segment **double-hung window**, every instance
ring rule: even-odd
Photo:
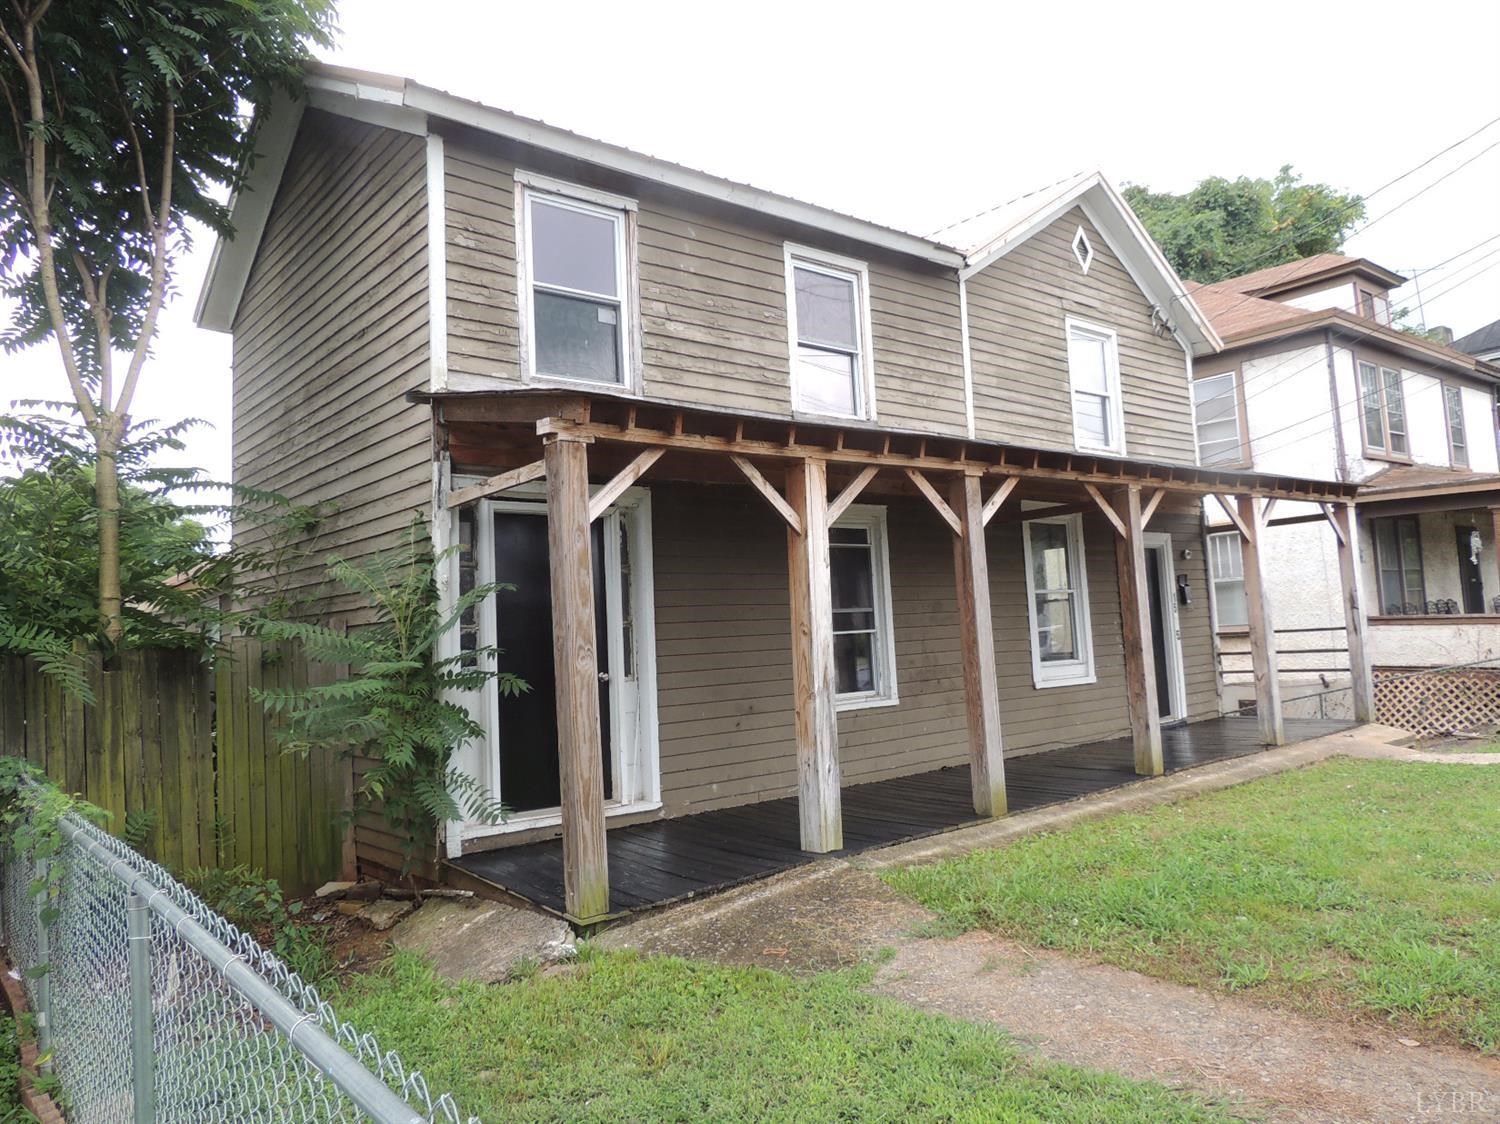
[[[1425,607],[1425,587],[1418,520],[1413,516],[1372,519],[1371,526],[1375,548],[1381,612],[1386,614],[1421,613]]]
[[[1081,515],[1031,519],[1022,523],[1034,683],[1038,688],[1093,682],[1095,678],[1083,546]]]
[[[1463,407],[1463,395],[1461,387],[1443,384],[1443,393],[1450,452],[1450,459],[1453,467],[1468,467],[1469,463]]]
[[[1120,371],[1116,333],[1112,330],[1081,322],[1069,317],[1066,322],[1070,383],[1076,447],[1123,455],[1125,451],[1120,386]]]
[[[1248,626],[1248,612],[1243,565],[1243,544],[1238,530],[1207,535],[1209,570],[1213,603],[1218,628],[1235,628]]]
[[[1193,383],[1197,441],[1200,464],[1205,466],[1241,463],[1245,458],[1241,438],[1236,372],[1231,371],[1196,379]]]
[[[874,412],[868,297],[868,273],[864,264],[816,250],[786,246],[789,336],[791,347],[791,386],[794,411],[872,420]]]
[[[518,208],[521,218],[518,243],[522,248],[521,310],[526,372],[530,377],[564,379],[632,387],[631,218],[634,202],[585,188],[577,188],[518,173]]]
[[[1361,360],[1357,365],[1365,445],[1367,452],[1402,457],[1408,456],[1410,449],[1405,410],[1402,376],[1399,370],[1383,367]]]
[[[846,709],[891,703],[897,700],[886,522],[884,507],[853,505],[830,530],[831,599],[837,706]]]

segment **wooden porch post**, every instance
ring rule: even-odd
[[[602,750],[595,636],[595,613],[586,447],[591,439],[551,433],[544,440],[554,653],[566,913],[575,921],[588,924],[609,913],[609,895],[602,769]]]
[[[1236,497],[1242,539],[1243,568],[1260,740],[1267,745],[1285,745],[1285,738],[1279,686],[1276,645],[1269,600],[1265,587],[1263,548],[1265,524],[1261,505],[1254,496],[1243,495]]]
[[[1352,707],[1355,720],[1362,722],[1375,722],[1375,705],[1371,658],[1366,636],[1366,612],[1359,583],[1359,555],[1357,511],[1352,503],[1332,503],[1326,508],[1335,530],[1342,588],[1351,678]]]
[[[1164,772],[1164,764],[1145,552],[1141,486],[1130,485],[1120,494],[1116,506],[1125,533],[1116,535],[1116,563],[1121,602],[1128,712],[1130,719],[1136,773],[1145,776],[1161,776]],[[1162,590],[1162,597],[1168,596],[1170,591]]]
[[[798,790],[801,848],[807,852],[823,853],[843,848],[837,718],[835,707],[836,684],[833,654],[830,556],[827,511],[827,467],[823,460],[806,459],[793,463],[787,470],[787,502],[800,523],[800,530],[788,527],[788,549],[793,659],[794,710],[798,765]]]
[[[980,475],[967,474],[955,478],[950,489],[951,506],[960,518],[963,534],[954,537],[955,571],[966,697],[973,805],[978,816],[991,817],[1006,815],[1007,805],[988,566]]]

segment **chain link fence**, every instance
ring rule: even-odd
[[[464,1119],[449,1095],[433,1096],[421,1074],[336,1015],[330,1005],[274,955],[205,905],[164,870],[70,811],[59,819],[61,843],[54,854],[5,854],[0,872],[0,929],[36,1016],[39,1046],[60,1084],[72,1124],[139,1124],[143,1122],[374,1121],[378,1124],[460,1124]]]

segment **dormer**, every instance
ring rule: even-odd
[[[1288,305],[1308,311],[1339,309],[1387,326],[1391,324],[1390,292],[1407,282],[1407,278],[1366,259],[1326,253],[1258,271],[1220,283],[1219,287],[1250,297]]]

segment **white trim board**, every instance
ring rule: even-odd
[[[445,174],[444,138],[436,134],[427,136],[426,153],[427,274],[428,290],[429,359],[430,363],[429,386],[433,392],[447,389],[448,359]]]

